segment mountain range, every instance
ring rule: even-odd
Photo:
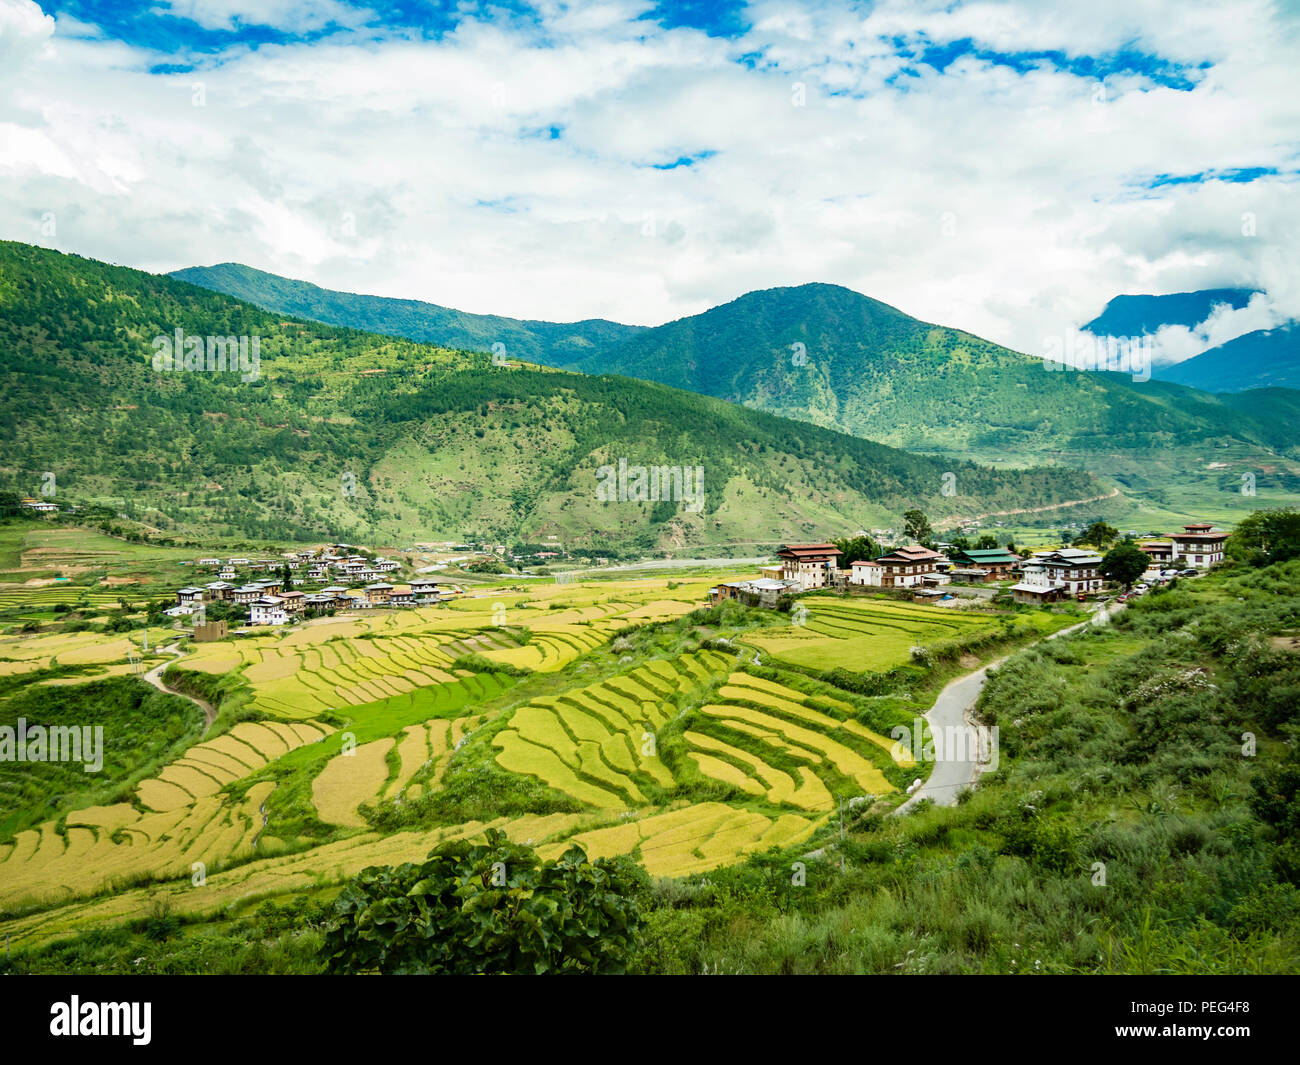
[[[1055,468],[992,470],[963,459],[918,456],[864,439],[654,383],[607,375],[591,376],[371,333],[294,318],[182,281],[22,244],[2,241],[0,248],[0,444],[0,487],[33,494],[49,472],[57,485],[56,500],[107,501],[158,533],[313,539],[329,533],[365,542],[476,538],[543,540],[550,535],[571,546],[672,550],[818,539],[897,522],[902,510],[918,505],[935,521],[1094,499],[1107,490],[1086,472]],[[601,499],[602,467],[703,469],[703,505],[682,499]],[[240,339],[259,355],[255,372],[169,368],[163,357],[175,338]]]
[[[1300,322],[1291,322],[1274,329],[1253,331],[1208,349],[1176,364],[1155,365],[1153,377],[1211,392],[1234,392],[1264,387],[1300,387]],[[1123,295],[1113,298],[1101,314],[1082,328],[1096,336],[1134,337],[1156,334],[1162,327],[1176,325],[1192,329],[1203,324],[1217,307],[1227,306],[1237,311],[1247,305],[1257,290],[1222,288],[1161,295]]]
[[[1067,371],[954,328],[927,323],[845,287],[817,283],[752,292],[699,314],[651,328],[622,327],[622,334],[599,322],[603,340],[589,332],[560,351],[529,323],[505,318],[512,332],[525,331],[542,361],[589,374],[618,374],[657,382],[913,451],[1006,466],[1049,464],[1077,467],[1113,480],[1132,494],[1163,502],[1171,486],[1185,486],[1215,499],[1238,486],[1243,472],[1262,475],[1274,490],[1287,493],[1300,489],[1300,467],[1291,456],[1298,442],[1295,423],[1275,416],[1289,401],[1248,391],[1219,396],[1169,380],[1136,381],[1120,373]],[[1250,291],[1218,290],[1197,297],[1119,297],[1098,321],[1131,335],[1173,315],[1192,320],[1220,301],[1243,305]],[[366,309],[364,317],[351,322],[348,301],[332,301],[315,288],[316,311],[334,322],[380,324],[395,332],[418,325],[421,337],[439,338],[437,322],[458,313],[423,303],[417,323],[400,319],[407,304],[380,297],[355,297]],[[187,279],[219,290],[232,277],[240,278],[237,294],[276,311],[295,312],[303,303],[284,303],[277,295],[281,278],[228,265],[180,272]],[[440,342],[491,350],[493,320],[468,315],[469,320],[442,334]],[[466,329],[480,339],[467,342]]]
[[[495,345],[503,345],[505,357],[543,365],[564,366],[637,333],[642,328],[599,319],[570,323],[522,320],[494,315],[473,314],[421,301],[362,295],[326,289],[306,282],[292,280],[236,263],[224,263],[209,267],[194,267],[173,271],[169,276],[253,303],[273,311],[322,322],[459,349],[492,352]]]

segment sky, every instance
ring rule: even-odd
[[[928,321],[955,326],[1032,354],[1097,315],[1113,295],[1233,287],[1262,290],[1249,306],[1162,336],[1157,361],[1175,361],[1242,333],[1300,317],[1300,0],[1092,0],[1085,4],[1021,0],[730,2],[647,0],[351,3],[346,0],[0,0],[0,236],[158,272],[231,260],[339,290],[420,299],[473,312],[560,321],[599,317],[648,326],[699,312],[752,290],[815,281],[844,285]]]

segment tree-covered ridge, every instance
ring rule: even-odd
[[[1295,443],[1294,427],[1224,404],[1219,397],[1161,382],[1136,382],[1127,374],[1048,369],[1042,358],[1021,354],[961,331],[919,321],[889,306],[836,285],[813,284],[754,292],[709,311],[636,334],[614,348],[593,353],[576,365],[585,372],[616,372],[662,382],[915,450],[997,449],[1016,454],[1081,453],[1096,472],[1105,472],[1106,452],[1186,447],[1229,438],[1263,448],[1283,449]]]
[[[0,244],[0,370],[4,385],[0,438],[7,458],[3,486],[31,494],[52,470],[62,499],[107,499],[150,526],[271,537],[310,537],[346,532],[406,539],[557,534],[571,541],[635,544],[774,541],[879,520],[917,504],[936,517],[1048,504],[1097,495],[1100,489],[1090,477],[1071,471],[991,471],[968,462],[935,460],[652,383],[614,377],[589,377],[522,364],[494,365],[490,357],[282,317],[194,285],[20,244]],[[702,513],[688,514],[672,502],[598,503],[597,469],[620,461],[705,468],[706,500]],[[239,372],[156,371],[153,340],[179,329],[187,336],[259,337],[260,364],[254,381]],[[944,473],[955,474],[956,495],[943,495]]]
[[[519,320],[496,315],[473,314],[417,300],[387,298],[336,291],[279,276],[236,263],[224,263],[209,267],[193,267],[175,271],[170,276],[285,314],[455,348],[491,352],[496,344],[504,345],[506,356],[557,367],[580,359],[596,348],[614,344],[642,328],[599,319],[570,323]]]

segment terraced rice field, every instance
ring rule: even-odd
[[[856,697],[817,696],[738,670],[738,656],[705,649],[619,666],[607,640],[626,625],[678,617],[698,607],[711,580],[669,590],[666,578],[556,586],[496,589],[439,608],[370,612],[247,639],[197,645],[178,664],[216,674],[237,671],[252,691],[251,709],[262,716],[200,743],[137,785],[129,801],[81,808],[0,842],[0,907],[38,909],[0,924],[18,943],[149,911],[162,898],[182,912],[209,914],[238,903],[334,884],[368,866],[421,859],[440,840],[475,837],[491,826],[554,857],[576,841],[593,857],[634,853],[653,876],[694,875],[772,846],[794,846],[812,838],[844,796],[895,792],[891,740],[860,724]],[[807,627],[764,631],[748,640],[766,657],[861,668],[904,660],[911,645],[989,623],[987,619],[905,604],[813,599]],[[582,812],[514,817],[382,834],[369,828],[361,809],[425,796],[481,756],[500,770],[534,779],[581,803]],[[0,668],[53,661],[120,665],[129,646],[123,637],[64,634],[0,642]],[[454,669],[454,659],[469,652],[543,674],[527,679]],[[585,653],[606,648],[574,669],[604,678],[585,683],[553,676]],[[170,883],[103,894],[107,888],[144,877],[171,878]],[[210,868],[205,890],[192,891],[188,878],[195,860]],[[350,732],[360,739],[350,754],[339,749]],[[533,635],[522,645],[510,636],[524,627]],[[309,849],[276,855],[281,843]]]
[[[312,803],[323,822],[348,827],[364,827],[366,823],[358,810],[361,805],[402,799],[410,781],[422,770],[431,768],[427,784],[417,784],[420,793],[437,786],[450,761],[451,756],[465,737],[484,722],[484,715],[475,714],[451,719],[434,719],[405,727],[397,738],[388,737],[360,745],[350,752],[341,752],[329,760],[312,783]],[[391,764],[390,752],[395,752],[395,771]]]
[[[139,655],[142,633],[110,634],[87,632],[49,633],[0,639],[0,676],[18,674],[60,666],[106,665],[127,663],[129,654]],[[155,628],[149,630],[150,645],[154,648],[168,636],[167,629]],[[162,659],[146,655],[145,661],[151,663]]]
[[[809,611],[806,624],[767,631],[745,639],[747,643],[779,660],[816,669],[846,668],[857,671],[884,671],[909,662],[911,646],[953,637],[992,624],[988,615],[962,613],[953,609],[870,599],[866,600],[809,597],[800,601]]]
[[[234,726],[229,733],[190,748],[182,758],[166,766],[157,777],[143,780],[137,788],[139,799],[145,807],[155,811],[170,811],[215,794],[225,785],[249,775],[291,750],[322,739],[333,730],[328,726],[318,723],[243,722]]]
[[[120,592],[94,590],[61,582],[53,584],[32,586],[21,584],[0,584],[0,610],[25,609],[35,611],[48,610],[59,604],[74,605],[81,602],[95,608],[118,608],[120,599],[125,598],[130,602],[133,597],[128,589]]]
[[[673,788],[675,780],[656,752],[649,754],[649,742],[675,711],[670,701],[676,695],[686,696],[712,680],[712,675],[731,661],[718,652],[704,651],[667,661],[653,661],[628,673],[552,698],[537,700],[513,712],[509,727],[493,737],[498,764],[509,771],[531,775],[586,804],[603,809],[639,807],[648,803],[646,787]]]
[[[682,784],[647,744],[677,713],[674,698],[688,698],[722,671],[727,681],[695,714],[700,724],[684,734],[690,748],[688,757],[702,776],[731,786],[744,795],[812,812],[831,810],[835,793],[883,795],[898,789],[882,773],[894,744],[848,716],[856,711],[841,701],[842,719],[808,704],[808,695],[740,672],[726,673],[733,661],[720,653],[704,651],[670,660],[656,660],[623,675],[552,698],[537,699],[513,712],[507,728],[493,736],[497,763],[509,771],[530,775],[587,805],[606,810],[642,808]],[[911,765],[904,755],[898,765]]]
[[[0,844],[0,907],[39,903],[50,906],[140,877],[190,877],[194,861],[209,867],[251,854],[263,821],[259,810],[275,786],[269,781],[253,785],[240,802],[214,794],[165,811],[143,813],[126,803],[105,807],[92,807],[68,814],[62,833],[54,820],[18,834],[10,843]]]
[[[543,857],[557,857],[574,842],[582,846],[590,858],[609,857],[621,854],[636,854],[651,876],[681,876],[712,869],[746,853],[775,846],[790,846],[807,839],[826,818],[812,819],[789,813],[773,817],[720,803],[702,803],[665,813],[659,813],[615,827],[583,832],[539,850]]]
[[[0,905],[37,901],[49,903],[98,891],[114,883],[147,875],[161,878],[190,875],[194,861],[208,866],[249,855],[263,824],[261,807],[276,785],[270,781],[257,782],[240,801],[219,793],[224,786],[249,776],[283,754],[323,738],[332,730],[317,723],[243,722],[221,737],[189,747],[184,756],[136,787],[136,802],[83,808],[68,813],[61,831],[57,821],[47,821],[0,845]]]
[[[465,639],[483,639],[459,630],[349,639],[332,626],[316,626],[281,636],[199,645],[195,654],[184,659],[183,667],[221,674],[238,669],[254,691],[253,707],[280,718],[304,719],[344,706],[356,706],[473,676],[468,671],[452,669],[451,662],[466,650]]]

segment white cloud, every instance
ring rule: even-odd
[[[346,27],[363,25],[374,14],[331,0],[165,0],[153,8],[151,12],[188,20],[206,29],[215,30],[233,30],[239,26],[266,26],[300,34],[322,29],[332,24]]]
[[[189,73],[148,74],[153,65],[184,60],[50,30],[33,3],[0,0],[0,18],[34,28],[16,39],[28,65],[20,81],[0,82],[0,234],[156,270],[233,260],[342,289],[430,300],[468,310],[561,320],[598,316],[651,324],[698,311],[754,288],[816,280],[844,284],[926,319],[954,325],[1031,352],[1097,314],[1112,295],[1236,285],[1267,288],[1275,315],[1300,316],[1293,176],[1243,183],[1146,184],[1155,176],[1300,165],[1300,103],[1292,86],[1297,24],[1264,2],[1176,4],[1120,0],[1044,14],[1041,4],[879,3],[866,13],[844,5],[752,4],[752,31],[734,42],[636,20],[646,2],[544,7],[541,24],[465,22],[435,42],[409,32],[334,34],[314,43],[232,48]],[[1005,51],[1060,50],[1072,57],[1132,50],[1187,64],[1211,63],[1190,93],[1162,87],[1139,73],[1110,74],[1100,100],[1096,82],[1044,62],[1026,73],[969,55],[940,72],[897,55],[892,37],[945,43],[972,36],[980,48]],[[213,28],[251,17],[234,0],[187,7]],[[269,23],[307,25],[304,4],[259,5]],[[42,237],[39,220],[50,210],[60,219],[56,238]],[[656,168],[710,150],[695,166]],[[792,106],[794,83],[806,85],[806,106]]]
[[[1281,309],[1271,294],[1259,293],[1252,297],[1247,306],[1235,309],[1228,304],[1217,305],[1203,323],[1191,328],[1174,325],[1161,327],[1154,336],[1153,362],[1157,364],[1177,363],[1251,332],[1272,329],[1291,320],[1292,314]]]
[[[29,0],[0,0],[0,84],[7,81],[25,65],[44,54],[48,54],[49,40],[55,31],[55,21]]]

